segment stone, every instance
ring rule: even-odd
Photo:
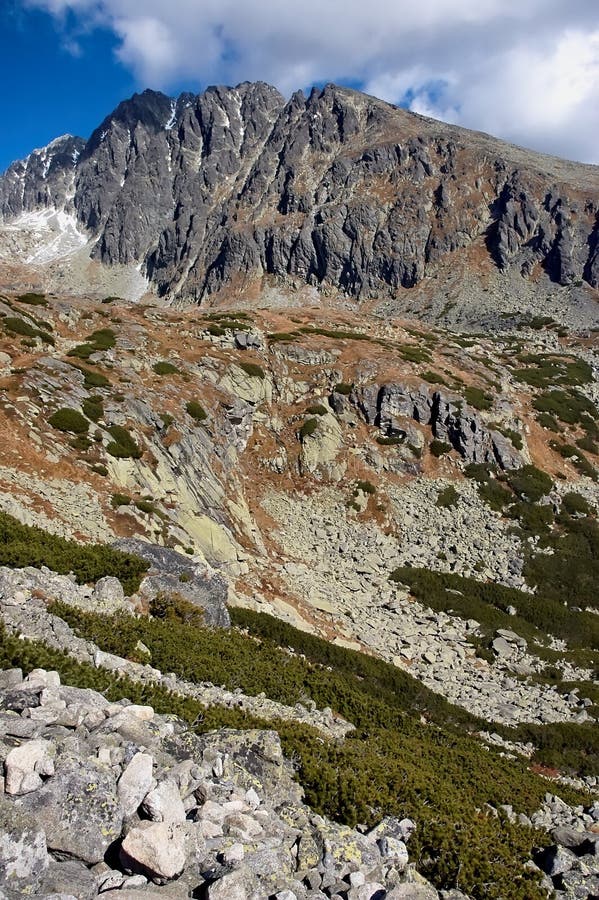
[[[51,860],[47,854],[46,836],[44,830],[36,821],[35,815],[30,815],[17,807],[9,800],[0,795],[0,888],[30,894],[37,891]]]
[[[92,602],[98,606],[102,611],[116,611],[122,608],[125,597],[124,591],[121,582],[116,578],[112,576],[106,576],[98,580],[95,585],[92,594]]]
[[[21,668],[14,668],[12,669],[7,669],[0,671],[0,690],[5,690],[6,688],[13,687],[23,682],[23,674]]]
[[[564,847],[558,846],[554,846],[548,848],[536,857],[537,865],[548,875],[553,878],[571,870],[577,861],[576,855]]]
[[[52,861],[45,874],[39,891],[48,894],[71,894],[79,900],[92,900],[97,896],[99,887],[99,879],[81,862],[70,860],[59,862]]]
[[[438,900],[438,895],[432,886],[422,883],[407,883],[394,886],[387,894],[385,900]]]
[[[514,654],[514,648],[512,644],[507,642],[504,637],[498,637],[493,640],[492,647],[497,656],[502,657],[508,657]]]
[[[226,604],[228,596],[228,582],[223,576],[206,566],[194,562],[188,557],[174,550],[132,538],[120,538],[114,544],[115,548],[140,556],[149,563],[148,576],[144,578],[140,587],[140,593],[149,601],[161,592],[181,594],[185,599],[204,610],[206,624],[218,627],[230,627],[230,618]]]
[[[233,872],[225,875],[209,885],[206,895],[207,900],[248,900],[248,894],[245,886],[243,874],[239,872]]]
[[[123,841],[120,851],[121,862],[124,868],[145,875],[154,882],[162,884],[177,877],[184,870],[186,859],[185,834],[177,825],[164,822],[141,822],[138,826],[131,829]]]
[[[186,811],[176,781],[170,778],[165,778],[152,790],[144,797],[142,807],[144,812],[154,821],[161,821],[170,823],[186,821]]]
[[[347,896],[348,900],[384,900],[388,895],[383,884],[374,882],[372,883],[365,883],[359,886],[353,887],[349,891]]]
[[[51,776],[54,772],[54,764],[51,754],[53,746],[49,741],[39,739],[26,742],[10,751],[5,761],[5,787],[6,793],[14,795],[27,793],[41,787],[42,783],[41,776]]]
[[[23,809],[34,816],[46,834],[49,850],[66,853],[89,864],[93,864],[102,860],[109,845],[120,835],[123,818],[123,809],[116,795],[116,785],[113,775],[94,760],[70,757],[57,760],[55,775],[33,794],[28,794],[20,801]]]
[[[244,845],[241,843],[234,843],[223,852],[223,861],[225,864],[233,866],[240,863],[244,860],[245,854]]]
[[[136,812],[153,785],[153,758],[148,754],[140,752],[134,755],[124,770],[117,783],[117,794],[125,815],[129,816]]]

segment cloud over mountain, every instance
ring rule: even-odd
[[[141,5],[137,0],[23,0],[27,6],[48,10],[67,33],[74,28],[102,26],[111,29],[119,39],[118,56],[143,85],[165,89],[186,82],[192,88],[207,84],[261,79],[273,83],[284,92],[329,80],[349,83],[419,112],[492,133],[539,150],[589,162],[599,162],[599,25],[595,0],[498,0],[424,0],[417,4],[403,0],[327,0],[307,0],[300,6],[285,0],[274,4],[268,0],[147,0]]]

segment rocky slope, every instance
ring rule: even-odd
[[[417,782],[415,814],[418,865],[439,889],[457,887],[446,839],[450,814],[478,831],[466,840],[468,883],[479,900],[483,876],[502,885],[490,896],[537,899],[544,889],[526,881],[506,894],[505,848],[517,858],[518,877],[540,877],[537,864],[565,900],[596,892],[596,747],[598,635],[596,593],[599,437],[596,334],[521,314],[495,333],[469,334],[432,328],[403,319],[327,313],[318,308],[177,310],[119,300],[4,291],[0,296],[0,583],[0,650],[10,665],[24,666],[41,643],[58,655],[44,669],[74,667],[86,686],[121,677],[131,696],[167,697],[305,735],[315,771],[345,799],[369,770],[377,800],[367,797],[366,814],[390,808],[377,779],[406,743],[425,767],[435,746],[434,772],[424,786],[416,773],[395,775],[399,794]],[[280,814],[279,795],[257,792],[268,815],[255,831],[255,809],[236,809],[253,832],[229,842],[228,820],[194,853],[202,805],[214,798],[180,795],[186,815],[165,837],[183,870],[178,878],[154,870],[156,845],[143,836],[158,823],[141,803],[182,761],[172,742],[180,737],[191,760],[198,738],[153,714],[141,735],[111,727],[124,708],[105,703],[102,722],[78,721],[75,697],[53,680],[30,707],[3,713],[4,755],[49,741],[49,752],[23,773],[28,792],[2,797],[5,818],[45,797],[55,811],[73,765],[99,772],[111,798],[136,753],[152,757],[152,784],[129,816],[118,817],[113,849],[102,863],[52,845],[53,825],[37,824],[29,874],[40,897],[66,891],[64,878],[82,879],[74,897],[94,896],[101,888],[177,897],[226,890],[241,897],[353,898],[435,896],[412,872],[385,857],[377,836],[321,825],[373,854],[332,869],[325,848],[308,873],[297,860],[297,831],[314,836],[314,815],[299,803],[301,826]],[[266,668],[282,682],[289,668],[307,659],[297,637],[325,636],[339,653],[357,649],[383,667],[393,700],[407,691],[405,707],[384,709],[380,719],[413,723],[404,731],[378,733],[368,716],[378,700],[377,690],[344,707],[355,686],[346,673],[339,693],[323,697],[309,688],[265,695],[265,683],[251,680],[252,665],[193,677],[193,660],[219,632],[194,633],[188,657],[158,661],[156,621],[146,615],[161,596],[202,608],[203,626],[224,630],[236,616],[266,613],[303,630],[284,634]],[[138,554],[149,564],[138,587],[126,589],[114,578],[72,576],[74,548],[92,541]],[[469,784],[485,777],[487,758],[493,776],[457,810],[445,807],[439,832],[426,818],[447,795],[437,773],[445,764]],[[247,757],[246,738],[221,732],[213,739],[237,773]],[[219,803],[248,803],[227,772],[215,775]],[[546,798],[530,767],[583,794]],[[238,625],[226,633],[249,642],[256,661],[267,636]],[[110,641],[142,621],[150,630],[129,647]],[[76,540],[60,558],[38,536],[43,533]],[[103,631],[80,617],[94,613],[125,616]],[[6,826],[4,847],[9,863],[21,838]],[[510,764],[516,787],[504,787],[504,767]],[[331,665],[326,680],[339,685],[339,670]],[[479,876],[478,852],[491,873]],[[233,657],[230,643],[213,660]],[[271,735],[268,745],[280,760],[278,741]],[[275,862],[279,879],[265,886]],[[141,860],[123,849],[129,838]],[[18,522],[44,530],[21,533]],[[56,561],[62,576],[41,567]]]
[[[197,736],[174,716],[157,716],[151,707],[122,702],[110,703],[98,692],[62,685],[57,672],[34,670],[24,679],[19,669],[0,672],[0,755],[4,772],[0,809],[0,887],[5,897],[90,898],[119,893],[120,900],[199,897],[209,900],[314,900],[325,897],[433,900],[440,895],[409,866],[406,843],[415,825],[409,820],[385,819],[367,835],[319,817],[301,802],[301,792],[275,732],[223,731]],[[453,891],[452,898],[465,896]]]
[[[565,305],[556,286],[571,285],[579,319],[591,309],[599,278],[598,212],[599,176],[596,168],[539,156],[485,136],[420,117],[349,89],[330,85],[305,97],[300,91],[287,101],[269,85],[244,83],[234,88],[211,88],[199,96],[181,95],[176,101],[150,90],[120,104],[86,141],[65,137],[10,167],[0,181],[0,214],[10,228],[26,228],[29,216],[53,209],[73,216],[93,258],[110,266],[118,264],[141,268],[155,291],[171,299],[198,302],[221,292],[254,297],[277,286],[315,286],[322,294],[363,300],[393,298],[408,306],[412,288],[421,309],[431,302],[431,286],[443,300],[436,313],[449,304],[469,305],[468,290],[453,283],[456,266],[467,274],[480,309],[490,288],[504,310],[507,291],[496,290],[495,271],[512,278],[521,303],[531,304],[536,293],[555,296],[557,307]]]
[[[532,462],[552,474],[530,516],[562,509],[563,496],[573,489],[592,513],[598,506],[595,469],[597,452],[593,429],[596,359],[591,341],[530,329],[491,340],[415,330],[406,323],[376,322],[359,332],[357,320],[324,321],[311,313],[215,313],[205,318],[144,307],[38,298],[39,306],[7,296],[0,304],[4,329],[0,412],[6,437],[0,456],[0,508],[22,521],[69,538],[120,543],[139,552],[138,537],[192,555],[166,578],[167,550],[159,560],[158,589],[196,596],[202,589],[193,566],[210,567],[230,602],[249,605],[394,662],[455,703],[497,722],[585,721],[586,694],[559,693],[542,675],[554,653],[564,683],[592,680],[592,663],[545,620],[539,633],[513,615],[530,604],[530,550],[541,552],[547,529],[519,530],[504,505],[519,498],[497,483],[500,505],[468,475],[468,466],[494,468],[507,486]],[[448,599],[434,610],[406,586],[397,588],[389,579],[396,568],[407,566],[501,585],[516,592],[489,633],[476,614],[456,613]],[[548,399],[583,408],[578,421],[558,424],[543,408]],[[481,641],[494,648],[488,660],[478,652]],[[209,614],[216,625],[225,622],[219,610]],[[544,380],[562,387],[548,392]]]

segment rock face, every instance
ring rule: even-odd
[[[141,594],[149,600],[161,593],[177,593],[204,610],[206,624],[227,628],[230,624],[230,618],[226,605],[228,590],[228,584],[225,578],[216,573],[194,563],[176,551],[136,539],[120,539],[115,542],[117,549],[140,556],[150,564],[148,575],[143,581],[140,588]],[[103,584],[109,579],[102,579]],[[98,583],[95,590],[98,591]]]
[[[423,425],[430,426],[436,439],[447,443],[457,450],[466,462],[494,462],[504,469],[518,468],[523,465],[523,457],[501,433],[485,425],[478,412],[460,398],[451,396],[440,390],[430,393],[424,385],[414,388],[406,384],[362,385],[352,391],[349,400],[360,412],[368,424],[376,424],[388,437],[402,437],[409,443],[408,426],[405,420],[413,420]]]
[[[597,203],[599,179],[596,168],[541,157],[487,137],[420,117],[350,89],[329,85],[305,96],[299,91],[287,102],[274,88],[262,83],[243,83],[234,88],[212,87],[198,97],[183,93],[176,101],[150,90],[121,103],[84,144],[79,138],[63,138],[12,166],[0,181],[0,213],[6,221],[28,210],[52,207],[72,209],[93,240],[93,256],[107,263],[139,263],[160,293],[198,301],[224,287],[243,288],[248,281],[274,275],[283,281],[333,288],[355,297],[385,296],[417,284],[453,253],[476,242],[500,269],[513,270],[527,277],[540,265],[560,285],[583,279],[595,287],[599,282]]]
[[[315,900],[326,897],[368,898],[406,896],[438,897],[438,893],[412,870],[405,845],[415,825],[408,820],[385,819],[367,835],[317,816],[304,804],[290,764],[283,756],[278,735],[270,731],[234,731],[225,729],[198,736],[173,716],[157,716],[150,707],[134,707],[126,701],[111,703],[94,691],[61,686],[56,673],[34,672],[24,680],[16,669],[0,688],[4,716],[0,733],[0,762],[9,775],[9,756],[18,748],[23,758],[40,758],[40,746],[56,760],[56,768],[25,798],[0,794],[0,893],[13,899],[22,896],[92,898],[117,889],[122,898],[199,897],[245,900]],[[56,728],[52,703],[35,691],[49,682],[67,714],[75,702],[97,712],[95,719]],[[41,739],[24,739],[8,754],[8,735],[15,742],[11,719],[16,723],[35,711]],[[16,700],[19,693],[37,704],[29,708]]]
[[[35,150],[24,160],[13,163],[0,180],[0,208],[3,219],[10,219],[21,214],[47,208],[62,208],[72,212],[75,173],[78,161],[86,143],[82,138],[65,135],[56,139],[42,149]]]

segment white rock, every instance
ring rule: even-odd
[[[24,680],[25,683],[30,684],[41,684],[48,688],[59,688],[61,683],[59,673],[56,671],[48,671],[40,669],[33,669]]]
[[[154,822],[180,822],[185,821],[186,817],[185,807],[180,796],[178,785],[174,780],[167,778],[161,782],[151,791],[145,797],[142,805],[144,810]]]
[[[117,793],[126,816],[132,815],[138,808],[152,787],[153,783],[153,758],[149,754],[137,753],[131,760],[123,772],[117,784]]]
[[[31,792],[41,786],[41,775],[48,776],[54,774],[54,764],[50,754],[53,745],[48,741],[40,739],[29,741],[11,750],[5,760],[5,792],[12,795]],[[35,775],[35,778],[26,777]]]
[[[232,865],[240,863],[244,860],[245,854],[244,846],[240,843],[235,843],[225,850],[223,854],[224,862],[229,865]]]
[[[247,892],[243,882],[243,878],[240,872],[234,872],[226,875],[209,886],[207,896],[208,900],[247,900]]]
[[[121,846],[121,860],[125,868],[144,874],[157,883],[164,883],[180,875],[184,868],[186,859],[184,833],[177,824],[143,822],[128,833]]]

